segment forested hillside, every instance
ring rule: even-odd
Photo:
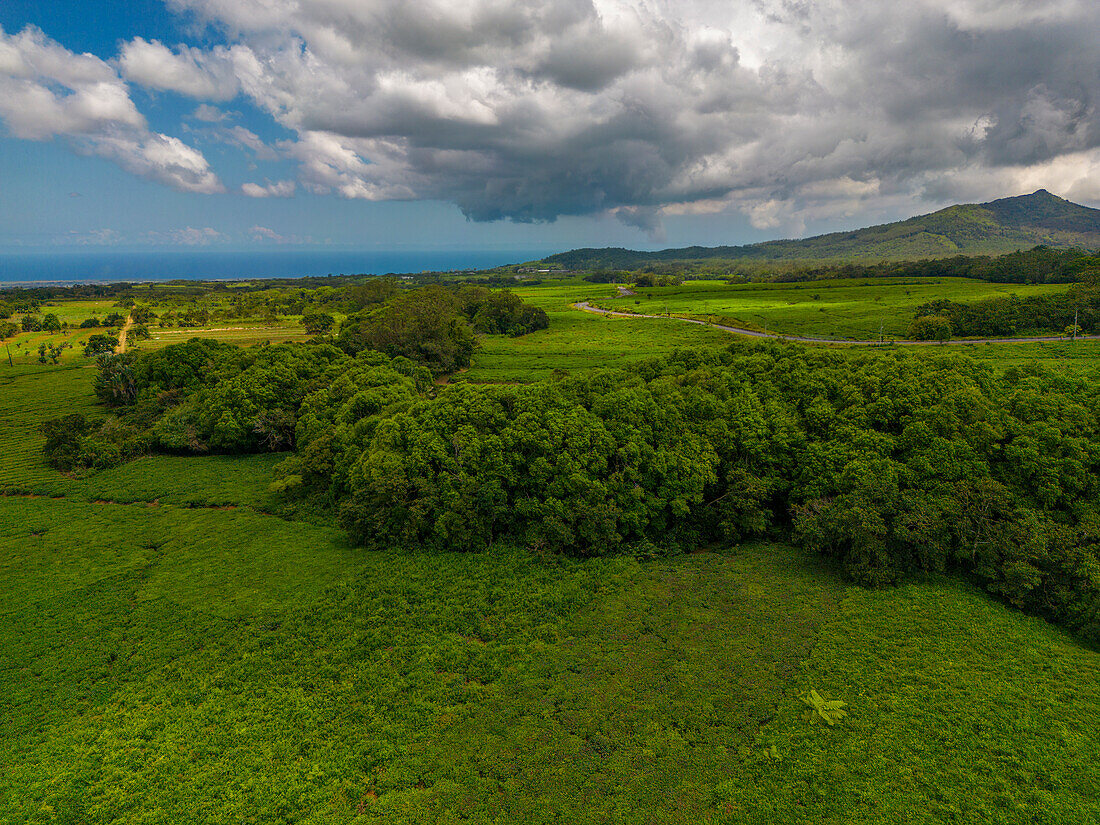
[[[711,260],[766,261],[801,261],[822,260],[845,261],[891,261],[949,257],[959,255],[997,255],[1041,245],[1063,248],[1100,249],[1100,210],[1073,203],[1041,189],[1034,193],[977,204],[958,205],[903,221],[797,240],[778,240],[741,246],[691,247],[644,252],[619,248],[579,249],[543,258],[543,264],[574,270],[585,268],[635,269],[658,263]]]

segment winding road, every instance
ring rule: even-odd
[[[1030,343],[1045,342],[1065,342],[1072,339],[1062,336],[1001,338],[954,339],[943,342],[935,341],[912,341],[892,339],[888,341],[839,339],[771,333],[676,316],[652,315],[637,313],[619,312],[595,307],[586,301],[572,304],[573,308],[592,313],[614,317],[674,320],[708,327],[748,337],[774,339],[792,342],[815,344],[837,344],[863,346],[879,346],[889,344],[897,344],[909,346],[980,344]],[[1076,340],[1100,340],[1100,335],[1078,335]],[[628,294],[623,292],[623,288],[619,286],[620,294]]]

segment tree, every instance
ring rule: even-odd
[[[133,401],[137,394],[137,384],[134,367],[135,357],[134,353],[116,354],[108,352],[99,354],[96,363],[98,372],[93,383],[93,389],[97,396],[109,404],[125,404]]]
[[[952,339],[952,329],[951,322],[945,317],[938,315],[926,315],[917,318],[910,324],[907,333],[912,340],[931,341],[938,341],[942,342]]]
[[[329,334],[335,325],[335,320],[333,316],[327,313],[315,312],[303,314],[301,322],[308,335],[316,337]]]
[[[113,353],[114,349],[118,346],[119,340],[117,336],[109,334],[95,334],[90,336],[84,348],[84,355],[88,357],[96,357],[100,355]]]
[[[399,292],[398,282],[392,277],[387,276],[382,278],[373,278],[363,283],[347,287],[347,297],[352,310],[358,311],[368,307],[383,304]]]
[[[38,346],[39,363],[46,364],[48,359],[52,364],[57,364],[65,346],[63,345],[54,345],[43,342]]]
[[[377,309],[364,311],[348,317],[342,325],[336,344],[347,353],[354,354],[364,349],[372,349],[392,357],[403,356],[428,367],[435,373],[448,373],[469,365],[476,343],[473,334],[461,312],[460,300],[453,291],[435,285],[399,294],[387,304]]]
[[[62,328],[62,325],[56,314],[50,313],[44,315],[41,322],[41,330],[54,333],[60,332]]]
[[[41,330],[41,323],[37,317],[30,315],[25,315],[21,320],[21,324],[23,332],[32,332]]]

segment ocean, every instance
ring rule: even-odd
[[[0,253],[0,285],[31,284],[56,284],[160,281],[182,279],[230,280],[252,278],[280,278],[345,274],[395,274],[484,268],[539,259],[553,250],[319,251],[292,250],[252,252],[94,252]]]

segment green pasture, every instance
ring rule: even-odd
[[[451,380],[496,381],[531,381],[551,376],[555,370],[574,372],[622,366],[641,359],[666,355],[677,349],[702,346],[720,346],[729,342],[729,333],[675,321],[611,318],[568,308],[545,307],[550,319],[550,328],[519,337],[482,336],[470,369]]]
[[[81,479],[49,470],[41,456],[41,421],[70,412],[103,416],[90,391],[94,369],[83,359],[59,366],[0,363],[0,805],[1,823],[730,823],[1095,823],[1100,813],[1100,653],[956,580],[936,579],[873,592],[847,585],[828,562],[768,541],[661,559],[544,557],[515,546],[462,554],[365,552],[314,513],[279,512],[268,489],[276,456],[151,456]],[[551,314],[551,329],[519,338],[484,338],[466,380],[514,381],[622,364],[684,346],[722,346],[731,335],[675,321],[602,318],[567,308],[572,301],[606,297],[613,287],[569,282],[516,290]],[[1100,342],[922,348],[931,357],[948,352],[993,359],[1005,367],[1035,362],[1096,371]],[[799,699],[810,688],[845,704],[848,716],[829,727]]]
[[[680,295],[678,304],[669,298],[669,313],[702,318],[719,316],[714,296],[733,291],[750,296],[753,301],[769,301],[778,307],[775,317],[792,307],[814,324],[801,330],[767,326],[795,334],[842,337],[828,319],[834,316],[817,311],[831,300],[834,307],[842,296],[862,295],[872,303],[864,312],[892,312],[904,332],[917,305],[940,296],[960,300],[1024,290],[1052,290],[1064,287],[989,284],[965,279],[937,279],[918,288],[907,282],[883,288],[883,279],[868,279],[865,286],[852,286],[853,281],[831,281],[808,284],[766,284],[730,286],[722,282],[691,281],[682,286],[642,290],[633,298],[611,298],[619,293],[614,285],[596,285],[574,279],[513,290],[525,300],[541,307],[550,315],[551,328],[517,338],[483,337],[470,369],[452,380],[497,381],[529,381],[548,376],[555,370],[575,371],[620,366],[643,358],[661,356],[679,348],[722,346],[738,338],[734,334],[672,319],[646,318],[612,318],[572,309],[572,304],[587,300],[608,308],[633,309],[649,314],[665,311],[661,294]],[[932,357],[946,353],[957,353],[992,362],[998,369],[1035,363],[1073,371],[1100,369],[1100,341],[1006,344],[967,344],[915,347],[913,351]],[[748,328],[763,329],[763,322],[747,316],[737,321]],[[852,332],[847,337],[877,337],[865,330]],[[807,301],[813,306],[809,311],[787,301]],[[868,313],[863,323],[871,323],[874,317]],[[839,290],[832,297],[825,290]]]
[[[605,286],[596,301],[600,307],[652,314],[671,314],[719,320],[754,329],[763,329],[786,334],[872,340],[879,338],[880,328],[885,338],[904,338],[917,306],[938,299],[966,302],[1013,294],[1024,296],[1065,291],[1066,286],[1001,284],[961,278],[908,279],[873,278],[869,279],[842,279],[801,283],[732,285],[717,281],[690,281],[675,287],[640,288],[634,297],[620,297],[614,286]]]
[[[433,555],[364,552],[348,546],[338,532],[242,510],[116,504],[0,497],[0,638],[3,642],[0,750],[0,819],[22,822],[671,822],[1092,822],[1099,814],[1100,658],[1052,628],[1008,610],[965,586],[938,582],[873,593],[845,586],[828,566],[781,546],[764,544],[643,563],[630,559],[544,559],[506,547],[485,553]],[[811,687],[846,703],[850,715],[834,728],[808,718],[798,696]]]

